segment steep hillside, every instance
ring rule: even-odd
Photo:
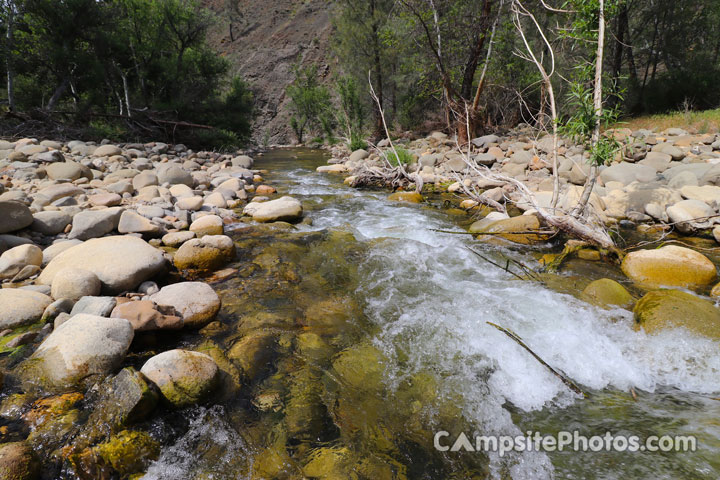
[[[257,114],[254,135],[255,141],[282,144],[292,143],[295,139],[288,125],[287,103],[285,88],[293,80],[292,65],[301,60],[302,64],[315,63],[321,66],[320,70],[327,78],[337,63],[328,54],[331,31],[330,12],[334,2],[326,0],[267,0],[260,2],[253,0],[239,0],[239,13],[229,11],[226,0],[203,0],[208,7],[217,13],[218,25],[211,33],[210,42],[233,64],[233,72],[242,75],[251,85],[256,97]]]

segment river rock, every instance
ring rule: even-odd
[[[618,306],[624,308],[628,308],[633,305],[634,299],[630,293],[619,283],[610,279],[604,278],[591,282],[583,291],[583,295],[592,303],[602,306]]]
[[[711,302],[689,293],[678,290],[669,290],[663,289],[654,291],[648,293],[639,300],[634,309],[634,316],[636,324],[650,334],[669,328],[683,327],[698,334],[715,339],[720,339],[720,310]]]
[[[423,198],[421,194],[417,192],[396,192],[388,196],[388,200],[393,201],[405,202],[414,203],[423,203]]]
[[[89,169],[78,163],[71,161],[67,161],[65,162],[60,162],[49,165],[45,168],[48,177],[54,180],[69,180],[71,181],[76,180],[82,177],[88,178],[88,180],[92,179],[92,175]]]
[[[96,274],[102,283],[102,290],[110,294],[116,294],[132,290],[144,281],[148,280],[165,270],[166,262],[162,252],[139,238],[131,236],[112,236],[96,239],[92,239],[70,248],[56,256],[47,266],[38,279],[39,284],[51,285],[56,273],[66,267],[79,266]]]
[[[239,167],[247,169],[251,168],[253,164],[253,159],[246,155],[243,155],[235,157],[231,160],[232,166]]]
[[[500,237],[515,243],[526,244],[530,244],[543,241],[543,237],[538,235],[530,234],[524,232],[540,230],[540,224],[538,218],[534,215],[523,215],[515,217],[499,220],[483,227],[480,231],[471,233],[479,233],[478,238],[486,239],[496,237]],[[492,234],[491,237],[487,234]]]
[[[72,308],[70,313],[72,316],[80,314],[88,314],[96,316],[107,317],[111,314],[117,303],[117,298],[108,296],[104,297],[94,296],[86,296],[79,299]]]
[[[67,267],[58,271],[52,282],[51,291],[51,296],[56,299],[68,299],[76,301],[85,296],[96,296],[100,294],[102,285],[97,276],[92,272],[81,268],[71,267]]]
[[[147,300],[141,300],[122,303],[116,306],[113,310],[110,316],[117,318],[124,318],[128,320],[136,331],[175,330],[183,327],[183,321],[179,316],[173,315],[166,315],[157,310],[153,301]]]
[[[654,168],[647,165],[634,164],[626,162],[622,162],[603,169],[600,173],[600,178],[606,183],[612,181],[617,181],[626,186],[634,181],[649,182],[656,178],[657,172]]]
[[[224,235],[207,235],[202,238],[196,238],[186,242],[179,248],[174,257],[174,264],[179,270],[190,269],[211,270],[216,269],[221,267],[234,258],[235,252],[235,247],[231,238]]]
[[[158,174],[158,179],[160,184],[171,184],[169,185],[183,184],[189,187],[193,187],[194,183],[193,177],[190,173],[175,165],[173,165],[160,170]]]
[[[698,200],[683,200],[667,208],[666,212],[670,220],[676,224],[676,228],[682,232],[686,233],[690,233],[697,229],[709,228],[713,225],[715,212],[710,206],[703,202]]]
[[[177,248],[187,241],[192,239],[196,237],[195,233],[190,231],[182,231],[180,232],[171,232],[164,235],[162,239],[163,244],[169,247],[173,248]]]
[[[41,293],[24,289],[18,289],[6,288],[0,290],[0,330],[10,329],[35,323],[41,319],[44,311],[53,301],[50,297]]]
[[[159,180],[156,174],[152,172],[143,172],[133,177],[132,184],[133,188],[138,191],[145,187],[150,186],[154,186],[159,185]]]
[[[72,222],[72,217],[65,212],[57,211],[42,211],[33,215],[33,221],[30,227],[33,231],[49,236],[56,235],[63,232],[68,225]]]
[[[93,155],[97,157],[108,157],[121,154],[122,150],[118,147],[114,145],[105,145],[98,147],[94,150]]]
[[[29,226],[33,223],[33,217],[29,208],[24,204],[12,201],[0,201],[0,234],[8,233],[23,229]]]
[[[250,215],[256,222],[264,222],[285,221],[290,222],[299,220],[302,216],[303,209],[300,201],[290,196],[286,196],[278,199],[264,202],[252,202],[245,207],[243,211],[244,215]]]
[[[65,183],[66,184],[57,184],[46,187],[40,190],[35,197],[36,201],[44,203],[46,205],[65,197],[72,197],[84,193],[84,191],[74,185]]]
[[[701,201],[708,205],[718,208],[720,205],[720,186],[709,185],[699,186],[694,186],[688,185],[681,188],[681,195],[687,199]]]
[[[80,212],[73,217],[73,223],[71,232],[69,234],[69,238],[74,239],[86,240],[99,237],[116,230],[123,210],[120,206],[99,210],[91,210]]]
[[[123,360],[135,334],[131,325],[127,320],[119,318],[107,318],[84,314],[80,314],[72,317],[53,331],[26,363],[29,372],[39,374],[34,379],[30,376],[29,380],[39,379],[40,383],[58,387],[66,387],[75,384],[92,374],[106,375],[118,367]]]
[[[163,287],[158,293],[153,294],[149,298],[158,305],[172,307],[181,316],[186,327],[195,328],[201,328],[214,319],[220,309],[221,303],[219,296],[210,286],[202,282],[183,282]]]
[[[40,465],[30,445],[25,442],[9,442],[0,445],[0,477],[4,480],[34,480],[39,478],[40,474]]]
[[[688,248],[673,245],[669,245],[658,249],[648,250],[641,250],[628,253],[623,260],[621,267],[624,273],[635,282],[645,287],[652,288],[663,286],[671,286],[687,288],[696,288],[711,284],[716,278],[716,267],[709,259],[702,254]]]
[[[100,193],[87,197],[90,204],[94,206],[111,207],[116,206],[121,204],[122,198],[120,194],[116,193]]]
[[[159,234],[161,232],[161,228],[153,223],[148,219],[131,210],[125,210],[122,214],[117,228],[119,233],[139,233],[150,236]]]
[[[219,216],[215,215],[206,215],[197,219],[190,225],[189,230],[194,233],[198,238],[206,235],[222,235],[224,231],[223,222]]]
[[[0,279],[8,279],[13,277],[21,271],[25,266],[30,265],[41,266],[43,257],[42,250],[37,246],[30,244],[25,244],[10,249],[4,252],[0,257]]]
[[[150,358],[141,369],[141,373],[151,381],[158,386],[164,398],[172,405],[176,407],[182,407],[198,403],[203,400],[213,391],[219,380],[219,369],[211,357],[202,353],[176,349],[161,353]]]
[[[357,162],[365,159],[369,157],[369,152],[363,149],[360,149],[353,151],[349,157],[349,161],[352,162]]]
[[[190,196],[178,199],[175,205],[179,209],[191,211],[197,211],[201,209],[203,205],[203,198],[199,196]]]
[[[58,255],[64,251],[75,246],[84,243],[80,240],[74,239],[76,240],[67,240],[59,241],[48,247],[43,251],[43,257],[42,266],[48,265],[47,264]]]

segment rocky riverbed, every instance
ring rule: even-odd
[[[718,414],[717,307],[708,295],[715,281],[714,239],[671,235],[666,238],[693,244],[640,249],[619,265],[608,262],[596,251],[579,246],[558,273],[523,282],[466,250],[475,247],[499,264],[509,257],[533,266],[564,248],[545,238],[507,229],[520,218],[523,232],[535,216],[510,208],[511,218],[496,218],[452,192],[452,176],[444,174],[454,142],[437,134],[406,146],[438,157],[424,194],[353,191],[337,177],[313,172],[328,157],[311,150],[276,150],[254,157],[190,151],[181,145],[65,143],[28,139],[0,144],[2,255],[0,366],[4,379],[0,400],[0,467],[13,478],[221,478],[477,478],[510,476],[515,479],[566,478],[571,471],[587,476],[608,464],[603,456],[547,456],[540,453],[445,455],[432,448],[436,429],[516,435],[529,428],[559,429],[570,420],[585,428],[627,429],[642,423],[649,431],[694,432],[703,442],[704,450],[659,463],[653,455],[639,455],[629,470],[619,454],[610,456],[616,475],[719,471],[720,435],[703,423],[705,416]],[[512,329],[589,394],[584,401],[485,320],[492,320]],[[378,161],[371,154],[336,151],[329,169],[342,172]],[[664,230],[641,230],[621,219],[620,232],[649,240]],[[474,227],[483,242],[466,233]]]
[[[612,164],[601,167],[598,181],[590,197],[593,215],[611,231],[620,247],[630,249],[618,265],[619,275],[625,277],[633,290],[632,294],[617,281],[605,278],[586,287],[585,298],[594,303],[634,308],[637,324],[649,332],[681,326],[714,339],[720,339],[720,312],[714,301],[720,294],[720,284],[716,284],[720,233],[720,136],[713,134],[691,134],[677,127],[660,132],[619,128],[606,133],[619,141],[621,146]],[[425,138],[395,143],[411,152],[413,160],[405,168],[422,178],[426,192],[457,194],[452,202],[474,220],[467,223],[467,231],[483,241],[532,245],[552,245],[551,236],[529,233],[543,230],[542,218],[511,184],[488,180],[471,167],[486,167],[527,184],[540,208],[550,208],[553,188],[550,160],[553,144],[551,136],[539,137],[532,129],[521,126],[503,136],[489,135],[474,139],[460,152],[456,139],[438,131]],[[560,139],[558,170],[560,178],[559,208],[569,212],[579,199],[589,172],[588,154],[582,147]],[[336,146],[328,166],[318,167],[317,172],[343,174],[348,185],[365,171],[388,166],[382,154],[359,150],[352,153]],[[605,255],[580,242],[566,243],[565,255],[588,260],[608,261]],[[507,213],[493,211],[462,195],[461,184],[506,207]],[[390,196],[391,201],[423,202],[423,196],[414,192],[397,192]],[[543,256],[540,263],[550,264],[559,257],[551,253]],[[379,145],[387,155],[393,153],[387,139]],[[685,289],[701,295],[695,295],[666,288]],[[636,304],[632,295],[643,297]]]
[[[147,433],[125,430],[128,425],[148,417],[159,402],[174,409],[197,404],[216,391],[223,373],[210,354],[176,348],[136,347],[157,333],[195,331],[213,322],[221,307],[221,298],[205,281],[190,281],[220,270],[235,259],[236,246],[225,230],[240,221],[265,222],[301,220],[301,203],[290,197],[274,198],[276,189],[264,183],[250,156],[191,151],[183,145],[62,142],[26,138],[15,141],[0,141],[0,325],[0,347],[4,377],[2,417],[7,424],[1,433],[0,461],[3,478],[56,478],[60,468],[88,478],[107,478],[140,472],[158,455],[159,445]],[[234,274],[235,270],[220,271],[215,279]],[[128,359],[140,353],[143,363]]]

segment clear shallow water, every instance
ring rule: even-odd
[[[382,380],[392,393],[415,375],[430,371],[436,382],[439,397],[454,406],[465,421],[466,434],[520,435],[531,429],[547,433],[575,429],[588,436],[606,433],[646,435],[698,435],[697,453],[582,453],[578,452],[490,454],[487,474],[494,478],[532,479],[539,478],[718,478],[720,467],[720,401],[714,400],[720,390],[720,357],[717,343],[678,329],[651,337],[632,329],[630,312],[602,310],[533,282],[517,280],[469,252],[471,246],[491,256],[503,254],[530,264],[534,261],[526,252],[480,244],[469,236],[440,233],[432,229],[461,230],[440,208],[386,201],[386,192],[357,191],[343,185],[341,177],[314,173],[314,167],[322,163],[315,153],[299,151],[273,151],[258,161],[257,168],[269,169],[268,179],[283,193],[300,198],[313,225],[299,225],[299,231],[348,231],[365,252],[357,262],[359,282],[353,293],[371,327],[363,329],[369,341],[389,359]],[[218,443],[238,449],[238,455],[252,455],[253,449],[245,445],[222,420],[230,414],[220,409],[198,412],[194,425],[174,446],[167,448],[145,478],[179,478],[193,457],[187,445],[203,435],[213,438],[217,431]],[[491,321],[514,331],[541,357],[589,393],[589,399],[581,399],[507,336],[484,322]],[[437,462],[473,462],[477,453],[437,453]],[[439,412],[428,413],[434,431],[450,429]],[[428,470],[422,475],[410,469],[406,478],[440,478]],[[392,394],[379,402],[397,400]],[[628,392],[635,389],[637,400]]]

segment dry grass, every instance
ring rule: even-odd
[[[634,131],[641,128],[653,130],[657,132],[663,131],[669,128],[682,128],[693,134],[717,133],[720,132],[720,109],[700,111],[676,112],[645,116],[635,118],[627,119],[619,123],[616,127],[624,127],[629,128]]]

